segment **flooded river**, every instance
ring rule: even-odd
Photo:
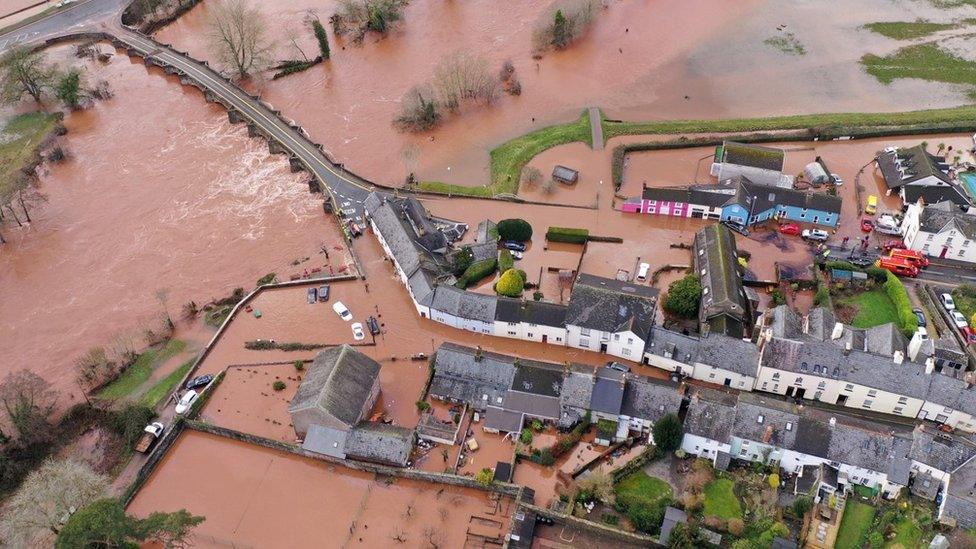
[[[78,393],[70,371],[74,359],[93,345],[108,345],[120,334],[127,334],[140,348],[142,328],[158,321],[163,307],[156,293],[162,290],[169,313],[176,319],[187,300],[203,303],[226,295],[236,286],[253,287],[257,278],[273,270],[287,279],[293,259],[316,256],[321,245],[340,243],[334,222],[324,218],[319,199],[309,194],[304,174],[291,174],[283,157],[270,157],[265,142],[247,137],[245,127],[229,125],[225,111],[204,101],[200,92],[122,55],[115,55],[107,66],[89,66],[90,77],[109,79],[116,93],[114,98],[65,117],[68,134],[63,141],[71,155],[70,160],[44,169],[39,186],[49,201],[33,212],[34,222],[28,229],[5,228],[8,243],[0,254],[0,340],[5,356],[0,374],[22,368],[35,369],[63,391]]]

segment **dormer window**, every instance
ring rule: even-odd
[[[764,417],[761,413],[757,418],[757,422],[758,424],[762,424],[764,421]]]
[[[786,424],[785,428],[787,431],[791,431],[793,426],[792,422],[786,422]]]

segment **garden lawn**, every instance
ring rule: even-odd
[[[856,328],[868,328],[892,322],[898,323],[897,311],[893,302],[887,295],[883,288],[879,287],[841,300],[840,303],[856,308],[857,312],[851,323]]]
[[[741,505],[733,490],[734,483],[731,479],[723,478],[718,478],[705,486],[704,491],[705,496],[703,514],[704,517],[713,516],[726,520],[742,517],[742,510]]]
[[[163,398],[170,394],[177,384],[187,373],[197,359],[193,358],[185,362],[175,371],[159,381],[154,385],[141,397],[140,402],[144,405],[150,408],[155,408]]]
[[[905,519],[895,524],[895,535],[886,546],[895,549],[909,549],[926,545],[922,543],[923,532],[916,521],[910,516]]]
[[[185,341],[177,340],[169,340],[160,349],[149,349],[140,354],[134,362],[122,373],[120,377],[101,390],[96,396],[98,399],[113,400],[133,396],[146,381],[150,378],[154,365],[160,363],[182,351],[186,345]]]
[[[620,480],[615,486],[616,500],[621,504],[628,507],[634,504],[642,504],[650,507],[665,499],[670,499],[672,495],[672,489],[668,483],[660,479],[648,475],[642,471],[637,471]]]
[[[858,501],[849,499],[846,504],[844,514],[838,531],[835,549],[858,549],[862,547],[873,522],[876,508]]]

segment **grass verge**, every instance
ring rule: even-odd
[[[854,307],[857,312],[851,323],[856,328],[868,328],[892,322],[898,323],[898,315],[894,304],[882,288],[876,288],[838,301],[842,304]]]
[[[160,380],[147,391],[143,395],[140,399],[141,404],[154,409],[160,402],[164,398],[171,393],[174,388],[192,367],[196,359],[192,358],[181,365],[177,370]]]
[[[16,174],[35,159],[38,147],[49,133],[53,131],[61,119],[58,115],[39,112],[34,112],[17,116],[9,121],[0,135],[0,182],[13,182],[16,178]]]
[[[924,37],[939,31],[954,28],[957,26],[950,23],[935,23],[921,20],[912,22],[877,22],[864,25],[865,28],[874,32],[893,39],[900,40],[907,40]]]
[[[732,480],[727,478],[718,478],[705,486],[704,491],[705,497],[703,511],[703,516],[714,516],[723,520],[727,520],[742,517],[742,510],[741,505],[733,490],[734,484]]]
[[[149,349],[140,354],[134,362],[114,381],[101,390],[95,397],[99,399],[114,400],[131,396],[150,378],[154,365],[167,359],[182,351],[186,345],[185,341],[177,340],[170,340],[158,349]]]
[[[872,525],[876,510],[871,506],[855,500],[848,500],[845,506],[844,514],[841,521],[836,540],[835,549],[857,549],[863,547],[868,533]]]

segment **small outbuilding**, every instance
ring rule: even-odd
[[[560,165],[556,165],[553,170],[552,175],[553,179],[562,183],[569,184],[573,184],[577,183],[579,176],[579,172],[570,168]]]

